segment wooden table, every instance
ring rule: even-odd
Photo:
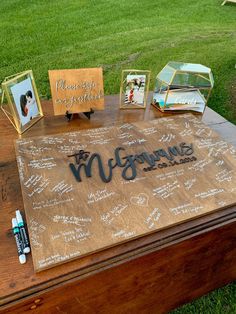
[[[23,265],[19,264],[14,241],[11,231],[11,219],[14,215],[16,208],[23,210],[23,204],[15,155],[13,139],[20,138],[2,112],[0,112],[0,180],[1,184],[0,207],[0,228],[1,242],[0,265],[1,280],[0,291],[0,312],[11,313],[19,313],[30,311],[38,313],[164,313],[182,304],[190,301],[214,289],[222,286],[236,279],[236,207],[231,207],[169,229],[152,234],[39,273],[34,273],[31,256],[28,256],[27,263]],[[45,113],[45,118],[41,120],[29,131],[22,135],[22,138],[66,132],[82,129],[100,127],[126,122],[154,119],[160,117],[161,113],[152,108],[141,110],[118,110],[118,96],[106,96],[106,111],[96,112],[89,121],[84,117],[68,122],[62,117],[53,117],[51,101],[44,101],[42,105]],[[208,107],[202,120],[220,133],[223,138],[236,145],[236,127],[215,113]]]

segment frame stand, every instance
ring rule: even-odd
[[[90,112],[83,112],[84,115],[90,120],[91,115],[95,112],[94,111],[93,109],[90,109]]]
[[[1,89],[0,94],[1,92],[1,105],[0,103],[1,109],[4,113],[13,126],[17,131],[18,133],[19,131],[17,127],[17,125],[14,118],[15,118],[13,114],[12,114],[8,103],[4,103],[5,97],[5,91]],[[6,81],[6,77],[4,81],[4,82]]]
[[[39,98],[35,84],[33,75],[32,70],[29,70],[6,77],[1,84],[1,88],[0,92],[1,96],[1,103],[0,105],[1,109],[9,120],[18,133],[21,134],[25,132],[43,117],[43,114]],[[34,103],[36,104],[37,110],[34,115],[29,116],[26,120],[22,120],[22,115],[27,116],[28,110],[26,114],[20,113],[22,110],[20,103],[17,105],[15,101],[13,93],[11,90],[12,87],[26,80],[27,78],[29,81],[26,90],[24,88],[21,95],[26,97],[25,93],[28,88],[28,92],[31,92],[31,100],[34,94]],[[23,105],[26,107],[27,101],[25,101]]]
[[[70,111],[66,111],[65,116],[67,118],[68,122],[72,119],[75,114],[71,113],[68,112]],[[90,121],[91,115],[91,114],[95,113],[94,112],[93,108],[92,110],[91,108],[89,112],[83,112],[83,113]]]

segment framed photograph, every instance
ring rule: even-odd
[[[32,71],[30,70],[8,77],[6,77],[2,84],[2,102],[1,107],[4,112],[20,135],[28,129],[40,119],[43,117],[43,114],[33,75]]]
[[[150,79],[150,71],[138,70],[123,70],[122,72],[120,92],[120,109],[135,109],[139,108],[143,109],[146,108],[147,99],[149,87]]]

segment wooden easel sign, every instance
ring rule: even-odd
[[[63,115],[67,112],[71,113],[88,112],[92,109],[95,110],[104,110],[104,100],[103,77],[102,68],[85,68],[83,69],[53,70],[49,70],[49,77],[54,110],[54,115]]]

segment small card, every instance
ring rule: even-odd
[[[95,110],[104,110],[104,100],[103,77],[102,68],[86,68],[84,69],[53,70],[49,70],[49,77],[51,88],[52,97],[54,110],[54,115],[63,115],[67,112],[71,113],[88,112],[92,109]]]

